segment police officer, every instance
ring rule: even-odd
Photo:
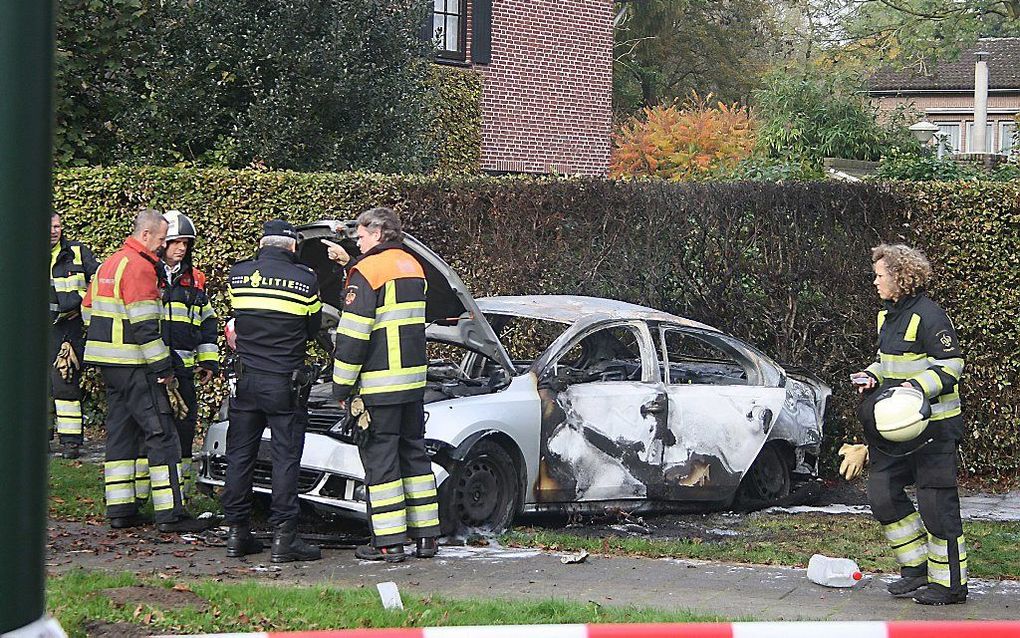
[[[313,380],[305,364],[306,343],[317,335],[321,325],[321,307],[316,276],[312,270],[298,263],[295,254],[298,234],[290,223],[277,219],[266,223],[256,259],[236,263],[229,276],[230,300],[235,318],[237,365],[236,395],[230,399],[226,446],[227,462],[226,485],[221,499],[230,528],[227,549],[227,557],[240,557],[261,551],[261,545],[251,533],[250,522],[252,476],[264,428],[268,425],[271,431],[272,480],[271,523],[273,527],[272,562],[320,559],[320,548],[304,543],[297,535],[299,508],[297,485],[303,448],[307,409],[301,394]]]
[[[891,594],[899,596],[914,593],[915,602],[927,605],[965,603],[967,595],[967,552],[963,534],[956,480],[957,447],[963,434],[959,384],[965,364],[954,327],[947,315],[924,291],[933,271],[922,253],[904,245],[882,244],[872,250],[874,282],[884,307],[878,314],[878,359],[857,375],[861,390],[868,393],[858,411],[869,446],[871,465],[867,490],[873,513],[893,547],[901,569],[901,578],[887,586]],[[932,413],[926,430],[916,440],[894,444],[878,435],[873,408],[883,389],[908,384],[927,395]],[[911,484],[916,485],[919,515],[903,488]]]
[[[138,515],[135,490],[135,460],[138,455],[139,439],[143,439],[148,458],[151,477],[153,507],[158,530],[166,532],[200,531],[209,527],[205,522],[191,518],[184,509],[180,483],[180,446],[173,422],[166,385],[174,378],[170,353],[160,334],[161,307],[156,268],[159,260],[155,253],[163,247],[168,224],[158,210],[145,209],[136,216],[133,233],[117,251],[99,267],[82,305],[88,329],[84,361],[100,368],[106,386],[108,403],[106,453],[104,469],[107,515],[113,528],[133,527],[147,522]]]
[[[62,449],[61,456],[70,459],[78,458],[83,441],[81,376],[85,342],[81,303],[90,282],[99,265],[89,248],[79,242],[66,239],[63,235],[60,217],[54,213],[51,218],[51,237],[50,317],[52,325],[50,333],[51,389],[54,405],[56,429]]]
[[[374,208],[358,216],[358,244],[362,254],[349,268],[344,307],[337,330],[333,377],[335,397],[348,406],[351,417],[361,417],[353,422],[366,475],[372,545],[357,547],[356,558],[397,562],[405,560],[404,544],[409,537],[416,541],[416,555],[425,559],[438,553],[436,539],[440,532],[436,484],[424,445],[424,416],[423,401],[427,366],[425,332],[426,280],[421,264],[402,247],[403,234],[398,216],[388,208]]]
[[[208,383],[218,371],[217,320],[206,290],[206,275],[192,263],[196,232],[195,226],[190,218],[176,209],[163,213],[169,224],[165,248],[159,270],[163,307],[162,333],[164,341],[171,350],[179,395],[184,403],[175,409],[175,423],[181,447],[182,486],[186,499],[193,484],[192,453],[198,410],[195,382],[197,376],[200,383]]]

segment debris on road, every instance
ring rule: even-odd
[[[561,563],[566,564],[579,564],[585,562],[589,555],[587,551],[582,549],[579,553],[567,556],[561,557]]]

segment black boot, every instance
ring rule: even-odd
[[[928,587],[913,598],[914,602],[922,605],[939,606],[953,604],[961,604],[966,603],[968,591],[967,585],[962,585],[955,589],[948,588],[942,585],[935,583],[929,583]]]
[[[197,519],[190,516],[184,516],[172,522],[157,523],[157,531],[165,533],[193,533],[205,531],[214,525],[215,521],[211,519]]]
[[[357,547],[355,551],[355,557],[362,560],[377,561],[385,561],[391,563],[403,562],[406,558],[403,545],[396,545],[381,547],[377,547],[370,545],[363,545]]]
[[[153,523],[153,519],[139,514],[134,514],[134,515],[122,517],[114,517],[109,519],[110,526],[114,529],[123,529],[143,526],[148,525]]]
[[[297,534],[297,520],[290,520],[274,526],[271,559],[272,563],[280,563],[298,561],[306,561],[317,560],[321,558],[321,552],[319,547],[306,544]]]
[[[433,558],[438,552],[438,543],[436,537],[429,537],[416,540],[416,556],[419,558]]]
[[[265,548],[259,540],[255,538],[251,532],[250,525],[247,524],[243,525],[231,525],[228,534],[226,556],[232,558],[240,558],[250,554],[254,554],[262,552]]]
[[[901,574],[899,579],[887,585],[887,591],[894,596],[903,596],[926,586],[928,583],[926,566],[919,567],[905,567],[901,568]]]
[[[62,445],[61,457],[65,459],[77,459],[81,457],[80,445],[75,442],[69,442]]]

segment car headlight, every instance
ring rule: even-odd
[[[366,488],[365,484],[361,483],[354,488],[352,495],[352,499],[356,501],[367,501],[366,492]]]

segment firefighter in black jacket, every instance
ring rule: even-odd
[[[421,264],[402,247],[403,235],[399,218],[391,209],[377,208],[361,214],[358,219],[358,244],[363,255],[349,267],[344,307],[337,330],[333,377],[335,398],[346,404],[353,423],[365,472],[372,545],[358,547],[355,553],[361,559],[397,562],[405,559],[403,546],[408,537],[416,541],[416,555],[425,559],[435,555],[440,531],[436,483],[424,445],[424,392],[427,366],[425,332],[426,280]]]
[[[161,328],[164,341],[171,350],[179,393],[184,405],[175,406],[175,422],[181,446],[181,472],[182,490],[186,497],[190,493],[193,482],[192,454],[198,409],[195,384],[196,374],[200,383],[208,383],[218,371],[217,320],[206,290],[206,275],[192,263],[196,232],[192,219],[178,211],[170,210],[163,214],[169,223],[166,244],[158,270],[163,306],[163,317]]]
[[[967,552],[964,540],[956,478],[957,449],[963,429],[959,388],[964,362],[954,326],[946,314],[923,290],[931,277],[931,267],[922,253],[906,246],[883,244],[873,249],[874,283],[885,307],[878,315],[878,359],[855,377],[862,390],[868,393],[857,411],[864,427],[871,463],[868,490],[872,511],[894,549],[902,577],[887,587],[894,596],[913,594],[916,603],[931,605],[965,603],[967,595]],[[895,444],[881,437],[875,427],[874,406],[883,389],[900,385],[909,385],[924,393],[932,406],[928,427],[914,440]],[[911,484],[917,484],[918,513],[903,488]]]
[[[81,401],[81,364],[84,354],[85,336],[81,310],[81,304],[89,284],[99,265],[88,247],[76,241],[70,241],[63,237],[60,216],[54,213],[51,218],[51,252],[50,317],[52,325],[50,333],[51,388],[55,411],[55,422],[64,458],[78,458],[83,440]]]
[[[272,495],[270,522],[273,526],[272,562],[320,559],[320,548],[306,544],[297,536],[298,500],[298,480],[308,410],[302,398],[313,380],[305,363],[306,343],[316,336],[321,326],[321,305],[315,273],[295,260],[297,231],[284,220],[267,221],[256,259],[236,263],[229,276],[229,293],[235,319],[237,363],[236,391],[229,405],[229,427],[226,440],[227,472],[222,501],[229,529],[227,557],[239,557],[261,551],[261,545],[251,533],[250,522],[252,477],[264,428],[268,425],[271,431]]]

